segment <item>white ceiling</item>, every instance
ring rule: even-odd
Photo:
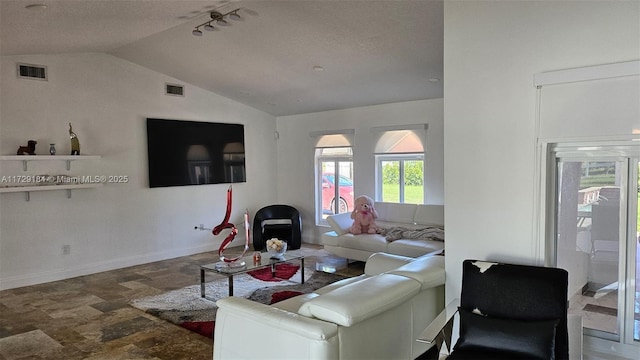
[[[327,1],[320,0],[252,1],[128,0],[0,0],[0,55],[47,54],[85,52],[103,52],[122,58],[277,116],[297,114],[378,104],[443,97],[442,81],[432,82],[432,78],[443,79],[443,5],[441,0]],[[191,34],[194,27],[210,19],[209,12],[213,9],[226,12],[238,8],[243,19],[217,31],[206,32],[200,38]],[[26,9],[26,4],[47,4],[45,9]],[[314,71],[314,66],[322,66],[324,71]]]

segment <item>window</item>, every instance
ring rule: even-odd
[[[328,215],[349,212],[353,210],[354,198],[353,169],[353,157],[351,144],[347,134],[329,134],[320,137],[316,146],[315,152],[316,174],[316,224],[321,225],[327,225],[326,219]]]
[[[376,200],[386,202],[423,204],[425,196],[424,189],[424,177],[425,173],[424,162],[424,148],[419,135],[424,134],[424,129],[412,130],[393,130],[381,132],[375,148],[376,170]]]

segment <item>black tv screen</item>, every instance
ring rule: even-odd
[[[240,124],[234,124],[188,121],[147,118],[148,161],[149,179],[149,187],[159,187],[246,182],[244,142],[244,126]]]

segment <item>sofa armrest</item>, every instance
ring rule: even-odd
[[[342,326],[349,327],[393,308],[413,297],[420,291],[420,285],[415,281],[401,276],[388,274],[381,275],[365,278],[363,280],[346,285],[305,302],[298,311],[299,314],[334,323]]]
[[[398,268],[402,266],[415,260],[414,258],[386,253],[379,252],[371,255],[366,261],[365,266],[364,273],[369,276],[373,276],[393,270]]]
[[[323,245],[334,246],[339,246],[339,235],[334,231],[330,231],[323,233],[321,236],[322,243]]]
[[[213,359],[231,359],[244,360],[263,359],[296,360],[302,357],[315,360],[330,360],[339,358],[340,343],[337,325],[319,320],[308,318],[286,311],[238,297],[229,297],[216,302],[219,308],[217,312],[214,336],[213,353]]]
[[[431,344],[435,342],[438,337],[445,331],[447,324],[450,324],[455,314],[457,313],[460,300],[457,298],[450,302],[447,306],[427,327],[421,334],[418,338],[417,341]],[[450,333],[449,335],[449,343],[450,341]]]
[[[341,214],[336,214],[328,216],[327,221],[333,230],[339,235],[343,234],[348,233],[353,223],[353,219],[351,219],[351,213],[339,213]]]
[[[309,339],[323,341],[336,336],[338,333],[336,324],[313,319],[243,298],[230,296],[232,297],[222,298],[215,303],[218,308],[216,316],[216,327],[224,327],[224,321],[233,321],[237,322],[252,321],[251,327],[259,326],[265,328],[265,333],[275,330],[294,333]],[[216,330],[216,339],[218,338]]]

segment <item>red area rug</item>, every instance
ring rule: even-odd
[[[201,322],[184,322],[178,325],[201,335],[209,338],[213,338],[213,334],[215,326],[215,321],[205,321]]]
[[[131,302],[132,306],[154,316],[163,319],[207,337],[212,338],[214,329],[217,309],[215,301],[228,296],[228,280],[223,277],[205,283],[207,299],[202,298],[200,285],[193,285],[159,294],[136,299]],[[309,293],[319,288],[344,278],[344,276],[315,271],[310,268],[305,269],[306,276],[304,284],[300,284],[299,266],[283,263],[276,266],[276,278],[273,277],[269,268],[239,275],[234,277],[234,295],[264,304],[272,304],[300,294]]]
[[[270,268],[269,267],[251,271],[247,273],[251,276],[262,281],[275,282],[291,279],[298,271],[301,266],[287,263],[276,264],[275,277],[274,277]],[[194,321],[188,321],[178,324],[182,327],[212,339],[215,326],[215,321],[204,321],[200,322]],[[285,300],[304,293],[296,291],[281,291],[273,294],[270,304]]]
[[[289,279],[299,270],[300,266],[298,265],[286,263],[279,263],[281,264],[276,264],[275,277],[273,277],[270,267],[254,270],[247,273],[253,277],[262,281],[276,282]]]
[[[182,327],[206,337],[213,338],[213,335],[215,327],[215,321],[211,321],[193,322],[188,321],[178,324]],[[303,292],[295,291],[280,291],[272,294],[270,304],[272,304],[303,294]],[[268,276],[271,276],[270,272]]]

